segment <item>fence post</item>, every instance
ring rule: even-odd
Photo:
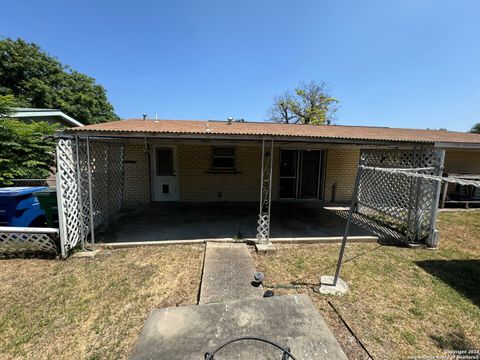
[[[66,245],[65,247],[67,233],[66,226],[65,211],[63,201],[64,203],[64,197],[61,172],[62,172],[61,161],[61,157],[59,156],[59,152],[62,151],[60,145],[58,140],[56,146],[56,161],[57,165],[56,182],[57,203],[59,222],[59,232],[61,253],[62,259],[67,257]]]
[[[76,154],[76,159],[77,181],[77,188],[79,203],[79,213],[80,221],[79,221],[81,241],[81,247],[82,251],[85,251],[85,236],[83,207],[82,191],[81,178],[80,164],[79,147],[78,136],[75,136]]]
[[[436,221],[437,221],[440,198],[441,191],[442,187],[442,181],[438,181],[434,185],[436,189],[435,196],[434,194],[435,199],[432,204],[431,216],[430,223],[430,230],[429,235],[427,239],[427,246],[433,248],[438,246],[439,236],[438,232],[435,227],[436,227]],[[436,175],[442,176],[443,174],[445,154],[445,150],[440,150],[440,156],[439,161],[436,167]]]
[[[89,202],[90,227],[91,241],[92,245],[96,244],[95,243],[95,239],[94,230],[95,226],[94,221],[93,196],[92,188],[92,178],[90,147],[90,139],[88,135],[86,139],[87,153],[87,162],[88,180]]]

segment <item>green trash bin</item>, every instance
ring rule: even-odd
[[[47,188],[47,189],[33,193],[38,198],[41,208],[45,211],[46,221],[47,227],[55,228],[59,228],[58,219],[58,208],[57,203],[56,188]]]

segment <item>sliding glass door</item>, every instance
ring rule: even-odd
[[[281,150],[280,173],[280,184],[279,197],[283,199],[320,199],[322,193],[321,182],[323,151],[319,150]]]

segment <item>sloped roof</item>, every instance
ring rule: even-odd
[[[229,124],[225,121],[191,120],[151,120],[131,119],[84,126],[80,128],[73,128],[65,131],[70,132],[93,132],[118,134],[119,133],[144,133],[190,135],[188,134],[202,135],[228,135],[241,137],[246,136],[294,138],[309,138],[380,141],[396,142],[445,143],[459,143],[480,144],[480,134],[463,133],[459,132],[435,130],[409,129],[381,127],[324,125],[299,125],[258,122],[234,122]]]
[[[79,126],[83,126],[83,124],[77,120],[57,109],[32,108],[11,108],[14,113],[10,117],[17,118],[36,118],[40,119],[44,117],[54,118],[58,118],[59,122],[65,125],[72,127]]]

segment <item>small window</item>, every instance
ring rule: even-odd
[[[173,158],[172,149],[163,148],[158,148],[156,152],[157,160],[157,176],[168,175],[173,175],[174,170],[173,165]]]
[[[212,165],[213,169],[224,170],[235,170],[235,151],[234,147],[218,146],[212,147]]]

